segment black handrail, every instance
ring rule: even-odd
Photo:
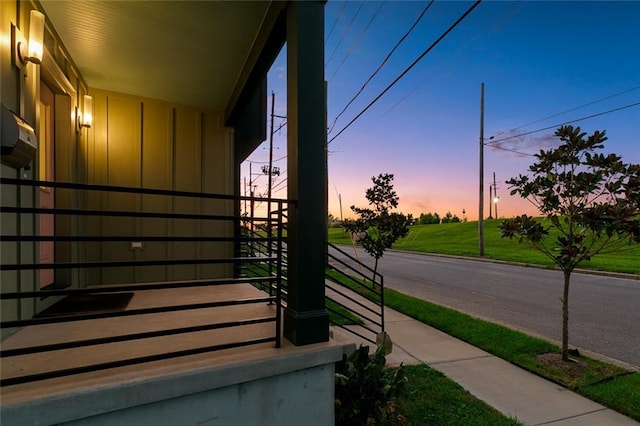
[[[334,292],[348,301],[347,304],[342,303],[329,295],[325,295],[326,299],[348,311],[366,322],[359,327],[374,336],[384,331],[384,277],[369,267],[334,244],[328,243],[328,258],[333,261],[327,268],[341,272],[343,279],[339,280],[330,274],[326,274],[326,288]],[[258,253],[263,256],[268,253],[269,245],[268,239],[259,239],[267,233],[265,229],[253,230],[248,227],[244,230],[250,236],[257,237],[252,250],[246,250],[247,255]],[[363,339],[375,344],[375,337],[361,333],[352,327],[347,327],[332,318],[339,317],[346,320],[353,319],[327,305],[327,310],[331,313],[330,321],[333,325],[341,328]],[[270,276],[271,272],[267,266],[254,262],[252,266],[254,272],[264,276]],[[272,294],[274,282],[261,282],[254,284],[259,288]],[[277,258],[285,266],[287,261],[286,250],[282,249],[282,255]],[[286,272],[283,271],[281,277],[282,286],[286,288]],[[376,278],[370,286],[363,284],[361,280],[371,280],[372,276]],[[282,289],[283,302],[286,302],[286,290]],[[346,261],[330,252],[336,250]],[[359,268],[369,271],[370,275],[364,274]],[[364,300],[373,304],[375,308],[367,305]],[[266,258],[259,256],[255,258],[261,260]],[[282,229],[287,229],[285,224]]]
[[[89,260],[80,258],[73,261],[45,263],[25,263],[19,259],[14,263],[0,264],[0,271],[29,271],[70,269],[76,270],[183,265],[210,265],[252,263],[258,265],[263,262],[273,265],[274,273],[261,277],[227,277],[94,286],[83,288],[72,288],[31,291],[0,292],[0,300],[20,300],[41,298],[133,292],[138,293],[155,290],[177,290],[189,288],[202,288],[236,284],[267,285],[270,290],[275,286],[275,295],[271,292],[263,297],[179,303],[169,306],[154,306],[110,312],[78,313],[57,316],[11,319],[0,323],[2,329],[27,328],[40,325],[175,312],[189,312],[194,310],[254,304],[275,304],[273,315],[268,316],[177,327],[124,333],[113,336],[93,336],[65,342],[42,342],[42,344],[1,350],[0,357],[5,358],[128,341],[143,341],[151,338],[273,322],[275,330],[271,336],[210,345],[202,347],[135,357],[83,366],[16,376],[0,378],[0,386],[5,386],[131,365],[237,347],[273,342],[275,347],[281,347],[281,312],[283,292],[283,232],[286,205],[296,203],[292,200],[272,199],[274,217],[240,217],[235,215],[207,214],[203,211],[174,213],[170,212],[90,209],[79,200],[74,203],[84,208],[44,208],[28,206],[0,206],[2,214],[29,215],[42,215],[69,216],[78,220],[89,217],[157,218],[172,221],[225,221],[237,224],[241,220],[256,224],[266,223],[277,228],[277,236],[250,235],[234,237],[224,236],[174,235],[167,229],[160,230],[163,235],[94,235],[81,234],[49,235],[22,235],[19,226],[13,235],[0,235],[2,242],[34,244],[47,241],[67,244],[121,242],[137,241],[162,244],[177,243],[228,243],[241,244],[249,242],[266,245],[274,250],[270,256],[254,257],[203,257],[132,260]],[[0,185],[20,187],[47,187],[67,190],[192,198],[204,200],[254,200],[265,201],[265,199],[217,194],[144,188],[0,178]],[[20,358],[14,358],[14,362],[20,362]]]
[[[106,185],[74,183],[75,182],[47,181],[9,178],[3,177],[0,180],[0,185],[8,185],[38,187],[44,187],[64,189],[123,193],[127,193],[143,195],[150,195],[173,196],[207,199],[250,201],[262,202],[267,200],[257,197],[237,196],[226,194],[209,193],[148,188],[133,187]],[[272,198],[271,202],[284,205],[289,204],[296,204],[295,200],[289,200],[276,198]]]
[[[340,286],[340,288],[327,284],[328,288],[348,300],[350,304],[360,308],[360,312],[347,308],[379,329],[375,330],[363,323],[360,327],[375,335],[385,331],[384,319],[384,279],[382,275],[351,255],[332,243],[328,243],[328,257],[330,261],[327,268],[338,272],[340,278],[327,272],[326,279]],[[348,328],[340,324],[333,324],[372,343],[377,343],[374,339],[357,332],[353,327]],[[372,303],[377,309],[367,306],[359,296],[364,298],[368,302]],[[362,313],[363,308],[367,312],[374,314],[374,319]],[[342,260],[339,256],[332,253],[333,249],[349,261]],[[367,275],[355,266],[368,271],[371,275]],[[367,280],[372,280],[371,285],[363,284]],[[334,303],[338,302],[332,299]]]

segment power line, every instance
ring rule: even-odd
[[[391,50],[383,60],[378,66],[377,68],[365,82],[359,90],[349,101],[342,110],[335,118],[332,126],[330,132],[333,128],[337,122],[337,121],[348,108],[355,100],[364,90],[369,83],[378,73],[381,69],[388,61],[391,56],[404,41],[417,25],[428,10],[434,2],[434,0],[431,0],[422,11],[418,17],[414,22],[408,30],[400,39]]]
[[[251,161],[249,160],[246,162],[254,164],[266,164],[270,162],[268,161]],[[273,162],[281,161],[287,157],[286,153],[285,155],[277,159],[273,160]]]
[[[541,119],[533,121],[515,128],[514,130],[518,130],[518,129],[550,119],[585,107],[622,95],[638,89],[640,89],[640,85],[632,88],[619,93],[602,98],[588,103],[571,109],[566,111],[551,115]]]
[[[287,121],[285,121],[276,129],[275,129],[274,133],[276,133],[280,131],[283,127],[287,125]]]
[[[362,0],[359,7],[349,23],[347,27],[343,33],[342,36],[336,45],[332,53],[327,61],[326,60],[325,67],[331,62],[331,61],[338,48],[351,28],[352,25],[362,8],[365,2],[363,1]]]
[[[330,83],[345,62],[351,55],[353,51],[357,46],[368,29],[379,13],[381,9],[384,4],[385,0],[380,2],[379,6],[363,30],[356,39],[345,56],[332,75],[329,79]]]
[[[500,21],[489,28],[486,28],[482,31],[476,34],[474,38],[468,41],[463,49],[459,49],[456,53],[456,62],[452,63],[448,68],[437,75],[434,74],[430,75],[428,74],[406,94],[396,102],[380,116],[381,118],[387,115],[399,105],[412,95],[423,85],[429,80],[432,79],[432,83],[435,83],[445,78],[456,70],[460,63],[464,61],[464,53],[460,54],[457,53],[470,47],[480,39],[480,37],[486,34],[496,33],[500,29],[516,15],[522,7],[522,3],[515,1],[511,4],[511,8],[507,10],[499,17]]]
[[[496,145],[492,145],[491,148],[493,149],[497,149],[511,152],[527,156],[535,157],[535,155],[533,154],[528,153],[520,151],[513,149],[507,148],[500,146]]]
[[[640,102],[631,104],[620,107],[606,111],[598,113],[572,120],[535,130],[510,136],[503,138],[499,139],[495,139],[485,143],[485,145],[490,145],[499,142],[516,138],[535,133],[542,131],[560,127],[564,125],[593,118],[636,106],[640,105]]]
[[[333,137],[327,142],[330,143],[334,140],[356,121],[358,119],[405,75],[444,38],[481,3],[482,0],[478,0],[461,16],[419,56],[393,81],[357,115]]]
[[[331,36],[333,31],[335,28],[337,23],[340,19],[347,3],[347,0],[345,0],[340,10],[337,15],[335,20],[327,36],[326,35],[325,43],[329,40]]]
[[[278,188],[288,181],[288,176],[281,181],[276,184],[272,189],[273,190],[280,190],[284,188]]]

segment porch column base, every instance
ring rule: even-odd
[[[325,342],[329,340],[329,317],[326,309],[298,312],[287,307],[284,311],[284,337],[297,346],[306,345],[316,343]]]

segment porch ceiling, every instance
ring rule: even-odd
[[[265,1],[76,1],[40,0],[43,8],[90,88],[97,88],[133,94],[185,104],[222,110],[226,108],[270,4]]]

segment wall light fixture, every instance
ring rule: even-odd
[[[39,65],[42,61],[43,53],[43,48],[44,28],[45,18],[43,14],[36,10],[30,10],[29,35],[28,41],[18,40],[16,49],[18,54],[18,56],[23,63],[32,62]]]
[[[93,100],[92,96],[88,95],[84,95],[83,102],[83,112],[82,117],[81,126],[89,128],[92,126],[93,120]]]
[[[83,107],[82,114],[77,106],[76,109],[76,128],[79,132],[83,127],[90,128],[93,122],[93,100],[92,96],[88,95],[84,95],[83,100]]]

